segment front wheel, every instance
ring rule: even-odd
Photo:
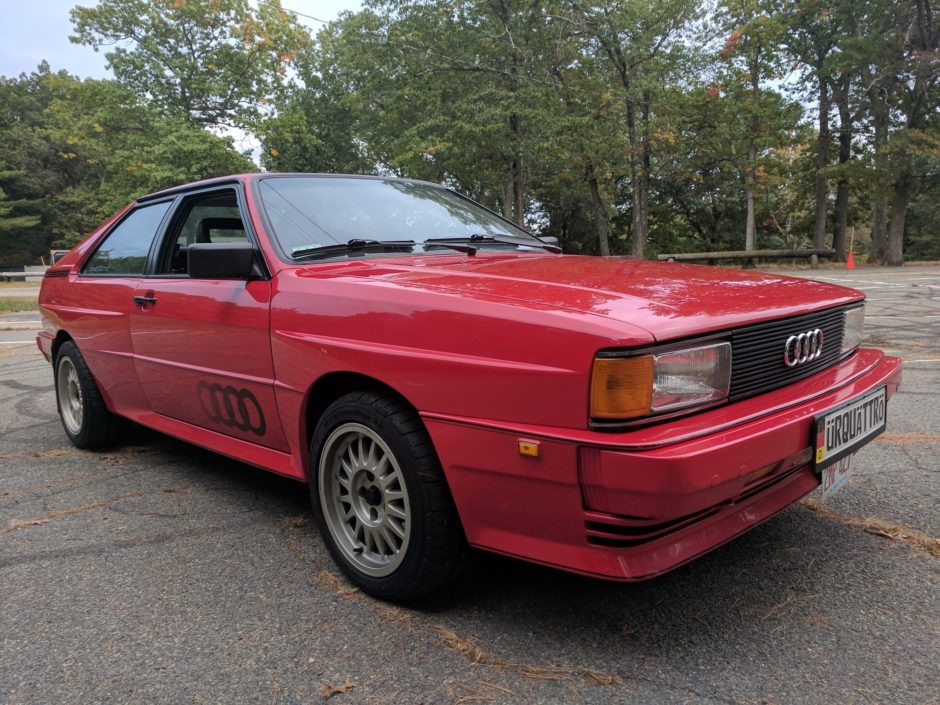
[[[327,409],[316,428],[311,443],[310,488],[316,519],[329,551],[346,575],[365,592],[387,600],[406,600],[429,593],[450,581],[465,561],[467,548],[455,507],[428,434],[414,411],[401,401],[371,392],[356,392],[340,398]]]

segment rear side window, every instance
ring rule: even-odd
[[[111,231],[90,259],[83,270],[84,274],[109,274],[140,275],[144,273],[148,254],[159,227],[172,202],[166,202],[140,207],[131,212],[118,226]]]

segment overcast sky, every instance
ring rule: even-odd
[[[73,31],[68,11],[76,5],[92,6],[96,0],[0,0],[0,75],[12,77],[33,71],[44,58],[55,72],[65,68],[69,73],[83,77],[107,78],[106,61],[102,53],[97,53],[88,47],[71,43],[68,38]],[[341,10],[357,10],[361,4],[359,0],[282,0],[283,8],[326,20],[333,20]],[[323,24],[298,15],[298,20],[313,31],[318,30]]]

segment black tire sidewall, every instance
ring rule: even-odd
[[[56,396],[56,408],[64,430],[72,443],[78,448],[85,449],[106,445],[111,439],[115,424],[115,419],[105,406],[93,376],[74,342],[68,340],[60,346],[56,353],[54,361],[54,384]],[[59,365],[64,356],[70,359],[75,368],[82,394],[82,421],[80,431],[76,434],[72,433],[62,417],[59,389]]]
[[[393,415],[384,417],[375,407],[354,399],[358,395],[347,395],[329,407],[318,424],[312,438],[308,474],[310,491],[314,514],[319,530],[332,557],[348,577],[366,592],[377,597],[393,600],[397,597],[410,596],[413,586],[418,582],[420,570],[425,557],[429,508],[421,478],[436,480],[443,476],[436,458],[418,458],[408,442],[410,435],[403,434]],[[319,469],[322,446],[332,431],[344,423],[359,423],[375,431],[390,448],[398,462],[408,495],[411,514],[411,534],[406,554],[400,566],[390,575],[378,578],[364,574],[353,566],[335,540],[329,528],[320,503],[319,482]]]

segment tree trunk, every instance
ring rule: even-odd
[[[873,112],[874,122],[874,158],[875,176],[873,218],[871,238],[871,248],[868,260],[871,263],[884,264],[887,258],[888,241],[887,226],[888,201],[881,188],[879,181],[887,166],[887,160],[884,149],[887,140],[888,128],[888,117],[887,106],[876,97],[875,108]]]
[[[747,214],[745,240],[745,250],[752,250],[756,248],[756,162],[757,156],[756,141],[759,125],[758,110],[761,99],[761,91],[759,83],[759,67],[756,60],[749,62],[749,67],[752,85],[752,112],[748,161],[746,172],[746,190]]]
[[[609,235],[609,223],[607,213],[601,195],[594,167],[592,162],[588,162],[587,171],[587,178],[590,189],[592,202],[592,208],[598,240],[598,253],[602,256],[610,256]]]
[[[522,158],[519,154],[519,117],[513,112],[509,118],[511,137],[511,147],[513,153],[511,168],[513,206],[513,221],[522,227],[525,207],[524,200],[524,178]]]
[[[822,65],[817,65],[818,92],[819,126],[817,139],[816,162],[815,209],[814,248],[824,248],[826,244],[827,204],[828,194],[827,180],[823,172],[828,165],[829,129],[829,102],[828,85],[824,75]]]
[[[884,264],[887,256],[887,216],[888,206],[887,199],[882,196],[878,196],[875,200],[873,208],[873,220],[871,236],[871,247],[868,262],[874,264]]]
[[[501,201],[501,214],[508,220],[513,220],[513,181],[510,175],[503,179]]]
[[[517,157],[513,161],[513,200],[514,220],[518,225],[523,226],[524,224],[525,204],[524,199],[524,178],[523,163],[521,158]]]
[[[640,140],[641,150],[641,170],[639,183],[640,187],[640,222],[642,223],[643,233],[642,250],[636,255],[639,259],[644,257],[649,235],[649,198],[651,171],[651,161],[649,131],[650,125],[650,105],[651,97],[648,91],[644,93],[641,111],[642,127]]]
[[[835,260],[841,262],[846,260],[847,254],[847,247],[846,238],[848,219],[849,185],[847,177],[842,169],[837,184],[837,191],[835,208],[836,212],[836,227],[833,242],[833,247],[836,251]],[[848,103],[848,87],[847,82],[838,93],[836,101],[840,118],[839,133],[839,154],[838,159],[840,167],[844,167],[851,158],[851,115]]]
[[[888,235],[885,263],[890,266],[901,266],[903,262],[903,239],[907,208],[911,182],[911,156],[905,152],[900,157],[900,170],[894,185],[894,193],[892,199],[890,225]]]
[[[849,186],[848,182],[845,178],[840,178],[837,184],[837,190],[835,207],[836,215],[836,227],[833,239],[833,247],[835,250],[835,261],[842,262],[846,261],[847,257],[847,238],[848,216]]]
[[[756,247],[755,195],[756,189],[756,150],[753,142],[749,149],[748,165],[746,172],[746,198],[747,206],[746,227],[745,250],[754,250]]]
[[[639,259],[644,258],[647,233],[647,222],[644,216],[645,200],[643,192],[643,185],[644,179],[642,165],[642,159],[636,122],[635,100],[628,96],[626,100],[628,138],[630,145],[630,156],[629,160],[632,191],[631,196],[631,205],[632,209],[631,228],[632,252],[633,256]]]

